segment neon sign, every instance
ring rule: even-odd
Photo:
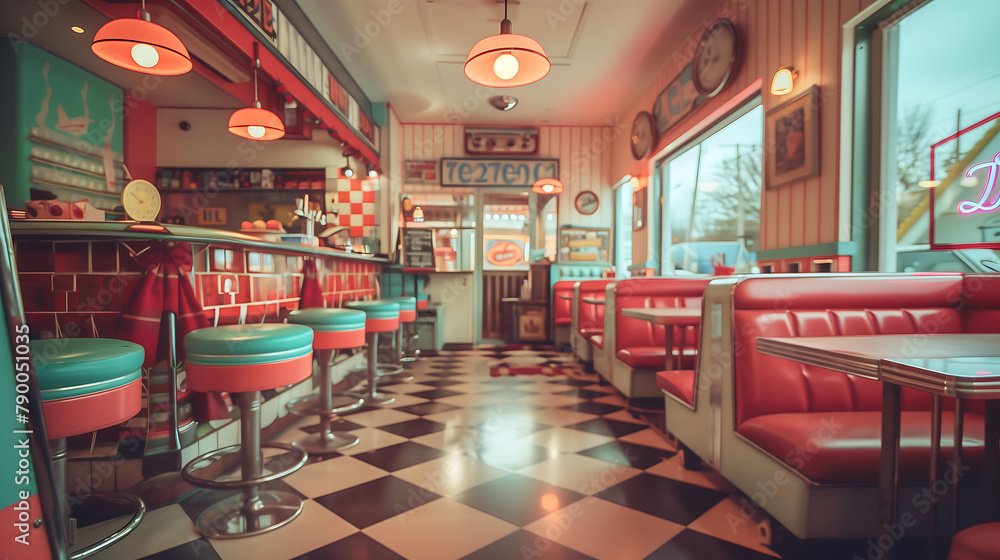
[[[966,176],[971,178],[975,172],[981,169],[989,168],[989,175],[982,192],[978,201],[974,202],[970,200],[966,200],[959,203],[957,208],[959,213],[968,215],[979,212],[989,212],[997,209],[1000,205],[1000,193],[993,194],[994,186],[997,176],[997,172],[1000,167],[1000,153],[997,153],[991,161],[980,163],[972,166],[966,171]],[[988,203],[987,200],[992,193],[993,197]]]

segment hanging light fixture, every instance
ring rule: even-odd
[[[501,23],[499,34],[487,37],[481,40],[473,47],[468,56],[464,68],[466,76],[475,83],[489,87],[514,87],[526,85],[540,80],[549,73],[551,65],[541,45],[536,41],[526,36],[513,34],[511,21],[507,17],[507,0],[504,1],[504,18]]]
[[[257,83],[257,71],[260,66],[259,53],[259,44],[254,42],[254,101],[251,107],[242,108],[233,113],[229,119],[228,128],[230,132],[238,136],[254,140],[261,140],[266,141],[278,139],[284,136],[285,130],[281,119],[272,112],[262,108],[258,98]]]
[[[543,178],[535,182],[532,188],[533,192],[541,194],[559,194],[563,192],[564,186],[562,182],[554,178]]]
[[[178,75],[186,73],[192,69],[191,57],[179,38],[167,29],[150,21],[150,15],[145,9],[145,0],[135,18],[127,18],[112,20],[99,29],[92,42],[92,51],[100,58],[119,67],[138,72],[157,75]]]
[[[369,163],[366,165],[367,173],[368,178],[377,178],[379,175],[379,171],[375,165],[376,164]]]

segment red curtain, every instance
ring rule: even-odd
[[[169,242],[153,247],[145,253],[137,257],[137,261],[147,269],[141,285],[133,300],[125,307],[114,338],[133,342],[143,346],[145,353],[144,367],[150,367],[156,363],[162,316],[168,311],[176,314],[178,361],[183,359],[183,340],[185,335],[194,330],[211,326],[191,285],[192,253],[190,245],[185,242]],[[195,420],[202,421],[227,418],[229,413],[225,396],[217,393],[203,393],[193,392]],[[187,391],[178,391],[178,400],[187,395]]]

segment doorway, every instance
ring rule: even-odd
[[[480,340],[484,343],[498,343],[506,340],[508,333],[509,302],[505,305],[503,300],[509,298],[520,298],[529,274],[530,255],[533,247],[532,224],[534,218],[531,205],[532,195],[529,191],[486,191],[482,193],[478,222],[482,229],[480,236],[482,242],[478,270],[482,271],[481,296],[482,319]]]

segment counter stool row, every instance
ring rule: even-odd
[[[302,511],[303,501],[292,493],[260,490],[259,486],[293,473],[305,464],[308,454],[323,455],[358,444],[357,436],[331,431],[333,418],[367,404],[389,404],[395,399],[378,393],[377,336],[395,331],[397,355],[401,347],[401,323],[415,321],[416,301],[413,297],[350,303],[346,309],[307,309],[291,312],[288,324],[233,325],[196,330],[185,337],[187,379],[190,390],[231,393],[240,409],[241,444],[206,453],[185,464],[180,473],[189,484],[210,489],[241,489],[241,493],[210,506],[197,518],[196,527],[203,535],[216,538],[242,537],[275,529],[293,520]],[[48,436],[52,441],[52,459],[63,524],[69,525],[68,501],[64,498],[66,450],[65,438],[117,425],[138,414],[141,408],[141,368],[144,356],[142,346],[113,339],[54,339],[32,341]],[[297,414],[317,414],[320,418],[320,431],[296,444],[261,443],[261,391],[295,384],[310,377],[314,354],[320,368],[319,394],[289,402],[288,411]],[[368,338],[367,396],[332,392],[331,372],[338,350],[362,347]],[[140,524],[146,506],[139,498],[125,494],[112,494],[107,497],[131,504],[132,518],[114,534],[69,556],[73,559],[89,557],[122,539]],[[197,472],[234,453],[239,455],[238,473],[222,478],[203,477]],[[280,454],[264,459],[263,449],[277,449]]]

